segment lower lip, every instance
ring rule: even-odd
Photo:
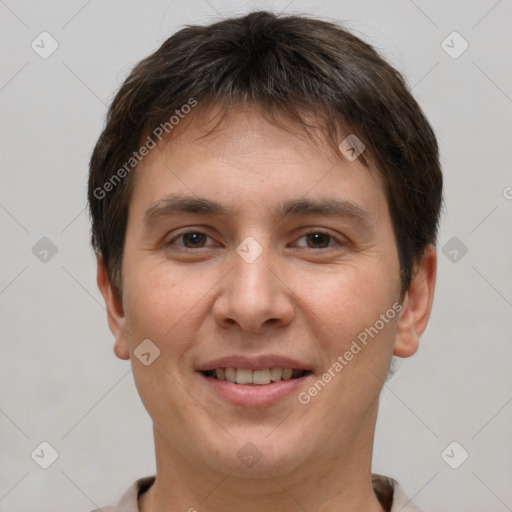
[[[246,385],[233,383],[223,380],[212,378],[200,373],[205,382],[212,388],[215,393],[225,400],[235,405],[244,406],[267,406],[278,402],[291,394],[298,394],[298,390],[304,385],[305,381],[311,374],[306,375],[295,379],[284,380],[264,385]]]

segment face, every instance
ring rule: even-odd
[[[393,353],[404,357],[414,353],[430,307],[431,288],[400,301],[400,280],[397,250],[382,181],[377,170],[369,170],[358,160],[344,160],[317,141],[276,128],[256,110],[231,113],[216,132],[204,137],[211,127],[204,118],[198,118],[165,145],[151,151],[136,171],[128,219],[122,271],[122,302],[115,299],[101,263],[98,280],[107,301],[117,356],[132,359],[133,371],[139,394],[155,425],[155,442],[172,458],[204,470],[257,474],[283,474],[333,461],[371,444],[379,394]]]

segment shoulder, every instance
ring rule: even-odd
[[[379,500],[386,510],[390,512],[422,512],[406,495],[398,482],[393,478],[382,475],[372,474],[372,484],[375,492]]]
[[[138,503],[138,495],[146,491],[153,483],[155,480],[155,475],[141,478],[132,483],[124,493],[116,504],[106,506],[89,511],[92,512],[139,512]]]

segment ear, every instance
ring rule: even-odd
[[[425,250],[420,260],[414,269],[410,286],[405,296],[397,327],[397,335],[393,353],[396,356],[404,358],[412,356],[417,351],[421,334],[425,331],[431,312],[436,278],[437,256],[435,246],[429,245]]]
[[[114,352],[119,359],[130,359],[128,346],[126,338],[126,319],[124,313],[122,302],[115,291],[110,281],[107,270],[101,257],[97,258],[97,284],[104,298],[106,307],[109,327],[115,338]]]

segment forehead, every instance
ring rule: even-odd
[[[218,104],[200,104],[175,127],[160,147],[169,145],[178,151],[193,147],[196,154],[206,154],[214,156],[228,155],[232,158],[248,160],[255,164],[271,152],[270,157],[278,163],[284,152],[286,162],[291,158],[291,149],[298,155],[311,157],[320,153],[334,160],[344,159],[345,152],[339,150],[340,143],[346,138],[353,139],[354,135],[340,123],[336,130],[342,133],[338,135],[322,127],[323,120],[310,113],[300,113],[302,122],[291,118],[289,113],[277,110],[272,110],[256,105],[249,107],[224,107]],[[365,165],[366,152],[360,159]],[[332,136],[327,138],[327,133]]]
[[[152,207],[167,194],[222,199],[226,211],[234,213],[247,207],[257,207],[258,211],[278,211],[285,201],[304,199],[352,199],[355,205],[359,199],[370,206],[369,216],[375,216],[378,205],[385,200],[383,182],[377,169],[368,169],[358,158],[351,162],[335,151],[319,130],[304,130],[302,126],[289,123],[283,126],[273,123],[258,109],[243,110],[231,109],[224,117],[221,110],[213,108],[196,111],[175,130],[170,138],[149,153],[137,168],[132,199],[144,199],[148,209]]]

